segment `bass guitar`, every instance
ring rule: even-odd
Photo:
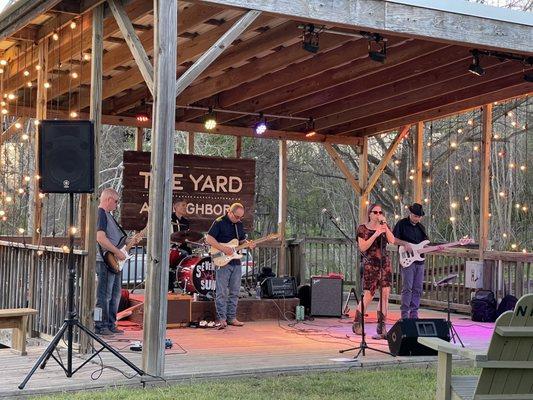
[[[122,270],[126,262],[133,256],[129,254],[130,249],[138,243],[144,235],[146,228],[145,228],[133,236],[132,236],[129,243],[121,248],[120,251],[124,254],[125,258],[124,260],[118,260],[113,252],[104,249],[102,256],[106,265],[110,271],[118,275]]]
[[[210,253],[212,260],[213,264],[218,267],[223,267],[227,265],[231,260],[237,259],[241,259],[244,255],[238,252],[241,250],[250,247],[250,243],[245,243],[239,246],[239,242],[236,238],[227,243],[220,243],[223,245],[229,247],[233,249],[233,253],[229,256],[212,246],[210,248]],[[258,244],[264,242],[275,240],[279,238],[279,234],[270,234],[270,235],[254,240],[253,239],[253,243]]]
[[[413,262],[418,261],[424,261],[423,254],[439,250],[446,248],[460,245],[462,246],[473,243],[474,239],[464,238],[458,241],[434,246],[427,246],[430,242],[428,239],[418,244],[411,244],[412,252],[407,251],[404,246],[399,246],[399,260],[400,264],[403,268],[410,266]]]

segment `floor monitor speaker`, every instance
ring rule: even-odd
[[[450,338],[448,325],[446,319],[405,319],[403,320],[398,320],[388,332],[387,337],[390,351],[394,356],[437,355],[436,351],[418,343],[418,337],[437,337],[449,342]]]

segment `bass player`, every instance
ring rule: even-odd
[[[244,326],[243,322],[237,320],[236,315],[238,299],[241,281],[242,268],[240,259],[233,259],[225,266],[218,268],[216,272],[216,301],[215,301],[217,316],[216,327],[223,330],[227,325],[240,326]],[[244,206],[240,203],[234,203],[230,207],[227,213],[214,221],[206,236],[206,243],[229,256],[233,255],[234,249],[224,244],[238,238],[239,244],[247,243],[249,248],[255,248],[255,243],[247,241],[242,222],[245,212]]]
[[[423,287],[424,271],[424,261],[415,261],[409,266],[405,268],[400,267],[402,280],[401,305],[401,319],[417,319]],[[398,221],[393,229],[393,233],[395,237],[403,241],[413,244],[418,244],[425,240],[428,240],[425,227],[422,225],[421,220],[425,214],[422,205],[418,203],[413,203],[409,208],[409,216]]]

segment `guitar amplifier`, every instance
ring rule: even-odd
[[[311,279],[310,293],[311,291],[310,314],[312,316],[320,316],[339,317],[342,315],[343,285],[343,279],[338,277],[320,276],[313,276]]]
[[[297,292],[297,288],[296,281],[294,277],[271,277],[266,279],[261,282],[261,287],[262,297],[267,298],[289,298],[296,297]]]

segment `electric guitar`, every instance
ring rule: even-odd
[[[403,268],[410,266],[413,262],[418,261],[424,261],[424,258],[421,257],[422,254],[431,252],[445,248],[449,247],[453,247],[459,245],[463,246],[474,242],[474,239],[464,238],[458,241],[450,243],[443,244],[435,246],[424,247],[431,242],[426,240],[418,244],[411,244],[412,252],[407,251],[404,246],[399,246],[399,258],[400,264]]]
[[[131,238],[129,243],[121,248],[120,250],[126,258],[123,260],[118,260],[115,255],[115,254],[108,250],[104,250],[102,256],[106,265],[110,271],[118,275],[122,270],[126,262],[134,256],[129,254],[130,249],[139,242],[144,235],[146,228],[145,228],[133,236]]]
[[[246,243],[239,245],[238,239],[234,239],[227,243],[221,243],[222,245],[233,248],[233,254],[229,256],[212,246],[210,248],[210,253],[212,260],[213,264],[218,267],[223,267],[227,265],[231,260],[237,259],[241,259],[244,255],[238,252],[243,249],[250,247],[250,243]],[[256,244],[277,239],[279,238],[279,234],[276,233],[252,241]]]

